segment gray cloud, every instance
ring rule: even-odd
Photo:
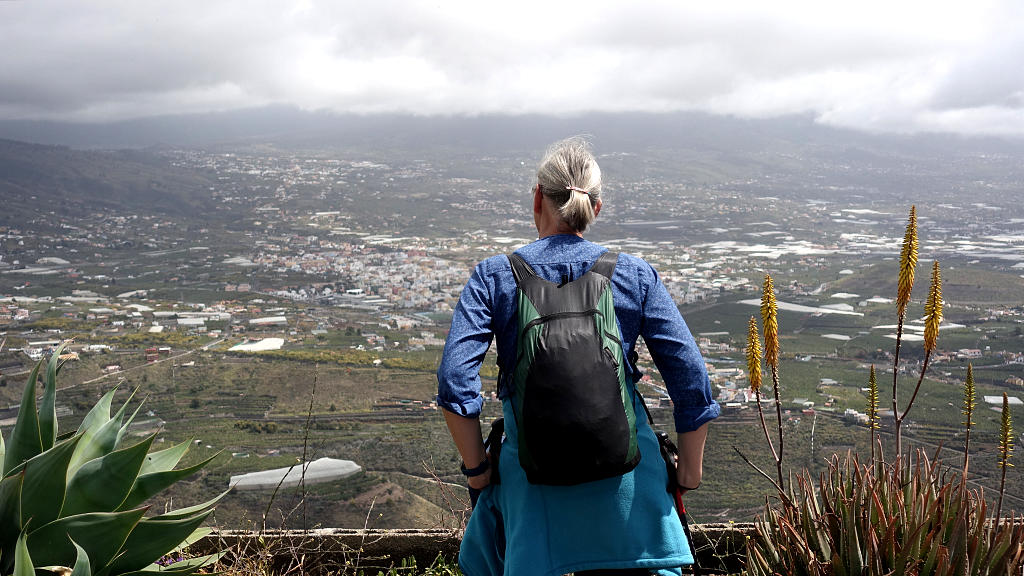
[[[739,2],[722,6],[676,2],[444,2],[279,2],[267,0],[160,3],[136,0],[78,3],[49,0],[0,1],[0,117],[95,121],[284,104],[343,112],[405,112],[422,114],[535,113],[570,114],[594,111],[661,111],[694,110],[754,117],[810,113],[824,123],[868,130],[1024,134],[1024,11],[1014,2],[937,3],[933,2]]]

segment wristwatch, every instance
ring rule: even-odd
[[[472,477],[479,476],[486,472],[489,468],[489,459],[485,458],[480,464],[473,468],[466,468],[464,461],[460,466],[461,472],[467,477]]]

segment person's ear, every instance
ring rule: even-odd
[[[541,190],[539,183],[534,189],[533,205],[533,209],[534,213],[540,213],[542,208],[543,194]]]
[[[594,208],[594,214],[595,218],[597,217],[601,210],[602,206],[602,200],[598,199]]]

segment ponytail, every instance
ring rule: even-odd
[[[600,169],[589,149],[589,145],[583,138],[574,137],[556,143],[549,148],[538,170],[537,179],[543,194],[557,205],[562,221],[578,232],[585,232],[596,216],[595,207],[600,199],[601,191],[601,174]]]
[[[590,195],[586,190],[578,189],[572,186],[566,186],[569,190],[569,197],[559,208],[559,212],[563,221],[576,230],[581,232],[586,230],[595,218],[595,210],[594,206],[597,202],[592,200]]]

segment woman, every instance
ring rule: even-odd
[[[505,436],[498,462],[489,462],[481,436],[479,417],[482,404],[479,369],[493,336],[497,341],[500,369],[507,374],[516,355],[516,284],[509,258],[501,254],[479,263],[459,298],[438,373],[438,401],[460,455],[470,488],[482,491],[464,536],[459,561],[463,572],[469,576],[501,574],[539,576],[570,573],[619,574],[680,574],[679,566],[694,562],[670,495],[666,491],[667,475],[655,436],[645,418],[641,400],[634,397],[640,460],[636,468],[623,475],[566,487],[529,484],[518,459],[517,432],[508,383],[503,379],[499,391],[505,415]],[[634,349],[638,336],[643,336],[672,398],[680,455],[676,476],[683,491],[696,488],[701,483],[703,450],[708,422],[720,413],[711,393],[704,362],[676,306],[653,268],[640,258],[620,254],[610,283],[625,357]],[[585,141],[576,137],[553,144],[540,164],[533,192],[533,213],[539,239],[515,251],[538,275],[551,282],[564,283],[585,274],[606,249],[583,239],[583,234],[602,209],[600,170]],[[490,485],[493,467],[499,467],[500,484]]]

